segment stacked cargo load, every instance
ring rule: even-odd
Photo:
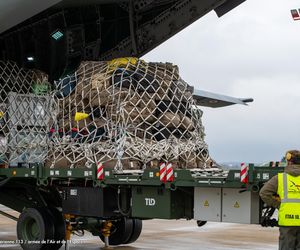
[[[14,62],[0,62],[0,165],[6,167],[9,165],[12,167],[25,166],[29,167],[30,164],[40,163],[44,161],[47,156],[48,144],[48,132],[51,108],[50,109],[51,100],[50,95],[45,95],[50,89],[47,75],[37,70],[27,70],[19,68]],[[42,88],[47,91],[42,92]]]
[[[193,88],[180,78],[177,66],[167,63],[147,63],[136,58],[122,58],[106,62],[82,62],[77,71],[69,75],[52,85],[51,93],[44,75],[37,74],[26,76],[26,82],[22,76],[15,82],[15,76],[21,74],[16,72],[7,77],[0,73],[0,81],[5,82],[5,88],[1,87],[1,95],[0,104],[6,105],[6,110],[2,111],[4,124],[0,123],[0,128],[8,139],[8,150],[1,146],[6,163],[11,165],[12,156],[10,139],[12,132],[4,128],[11,126],[19,126],[21,122],[16,119],[12,119],[7,107],[12,106],[12,100],[18,99],[20,94],[24,94],[39,105],[32,107],[28,99],[25,105],[36,120],[21,125],[22,129],[28,128],[34,138],[30,138],[31,143],[23,144],[14,143],[14,147],[26,150],[35,147],[38,153],[35,160],[26,163],[39,161],[47,167],[68,167],[72,168],[85,167],[91,167],[96,164],[119,171],[126,170],[142,170],[146,168],[158,168],[160,162],[171,162],[174,168],[203,168],[208,167],[209,156],[207,146],[204,140],[204,129],[201,121],[202,111],[196,107],[193,97]],[[24,107],[24,97],[18,105]],[[18,82],[18,87],[13,87],[13,83]],[[26,71],[18,69],[21,73]]]

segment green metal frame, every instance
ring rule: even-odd
[[[63,181],[70,183],[77,181],[91,181],[94,187],[104,187],[108,185],[148,186],[163,186],[168,189],[175,189],[178,187],[219,187],[242,188],[250,189],[253,185],[260,185],[279,173],[284,171],[284,167],[260,167],[249,164],[249,184],[240,183],[240,170],[229,170],[227,177],[215,177],[211,176],[203,177],[193,177],[191,171],[182,169],[174,170],[174,181],[165,183],[160,181],[159,173],[159,169],[146,170],[141,174],[118,174],[110,169],[104,169],[105,176],[104,180],[97,180],[96,167],[90,168],[75,168],[77,169],[61,168],[47,169],[41,166],[36,166],[32,168],[14,168],[0,169],[0,182],[2,177],[3,179],[8,178],[15,180],[25,181],[30,179],[35,180],[38,186],[42,185],[46,186],[54,182]]]
[[[160,182],[159,169],[148,169],[142,172],[126,173],[116,173],[110,169],[104,169],[104,180],[97,180],[97,170],[96,166],[89,168],[78,168],[74,169],[64,168],[59,168],[51,169],[38,165],[31,168],[12,168],[0,169],[0,199],[0,203],[20,212],[26,207],[43,207],[49,204],[61,206],[61,198],[56,188],[70,186],[76,187],[81,186],[100,188],[114,188],[120,191],[120,195],[121,205],[120,210],[125,211],[131,211],[127,215],[142,218],[164,218],[166,219],[193,218],[193,211],[194,187],[235,188],[244,191],[258,192],[264,183],[277,174],[284,171],[284,167],[262,167],[256,166],[249,164],[249,182],[246,184],[240,182],[240,170],[229,170],[227,177],[209,175],[205,176],[201,175],[196,172],[185,169],[174,170],[174,182]],[[156,211],[144,204],[147,198],[154,198],[158,207]],[[132,198],[132,204],[130,204]]]

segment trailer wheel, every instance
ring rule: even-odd
[[[133,223],[133,229],[132,233],[127,242],[123,243],[126,244],[130,244],[136,241],[139,237],[142,231],[142,220],[138,219],[132,219]]]
[[[55,243],[53,244],[51,249],[56,250],[60,249],[63,244],[64,239],[65,241],[66,233],[66,225],[65,220],[62,213],[55,207],[50,207],[49,209],[52,216],[53,221],[54,225],[54,237]]]
[[[51,215],[46,208],[26,208],[21,214],[18,220],[17,225],[17,236],[21,246],[25,250],[47,250],[53,249],[50,244],[46,244],[48,243],[42,241],[53,240],[54,236],[54,225],[52,221]]]
[[[112,229],[111,230],[111,235],[109,238],[109,244],[113,246],[124,244],[128,244],[127,243],[132,235],[133,229],[133,223],[132,219],[128,219],[124,217],[121,219],[116,221],[112,221],[113,225]],[[105,242],[104,236],[102,235],[100,235],[100,239],[104,242]]]
[[[198,227],[201,227],[203,226],[208,222],[206,221],[197,220],[197,223]]]

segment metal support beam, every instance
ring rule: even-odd
[[[136,29],[137,45],[137,55],[142,56],[180,31],[212,10],[225,3],[227,0],[204,0],[200,1],[196,0],[188,0],[180,1],[182,0],[176,2],[171,7],[150,21],[142,25]],[[132,45],[131,38],[129,37],[120,42],[116,47],[100,56],[100,60],[106,60],[117,57],[124,56],[131,56]]]
[[[138,51],[137,50],[137,46],[135,30],[134,12],[133,0],[130,0],[129,5],[129,21],[130,31],[130,35],[132,46],[132,54],[135,56],[137,56]]]

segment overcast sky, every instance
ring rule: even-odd
[[[203,118],[206,134],[206,141],[209,146],[211,156],[219,162],[231,161],[250,162],[263,162],[273,160],[280,160],[285,151],[291,149],[300,149],[300,21],[293,21],[290,14],[290,9],[300,8],[300,2],[296,0],[247,0],[247,1],[221,18],[217,18],[215,12],[211,12],[145,56],[144,59],[148,61],[167,61],[175,63],[179,66],[182,78],[192,85],[199,89],[237,97],[251,97],[256,100],[247,107],[239,105],[217,109],[203,108],[204,114]]]

